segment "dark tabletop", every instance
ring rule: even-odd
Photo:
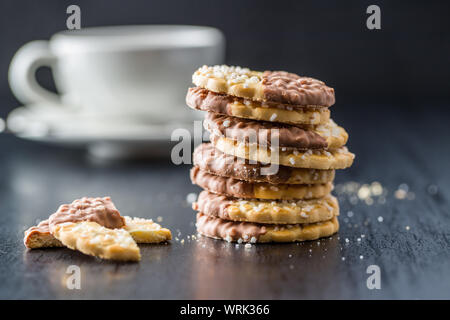
[[[128,162],[101,162],[87,157],[79,150],[64,149],[25,141],[6,134],[0,135],[0,298],[55,299],[89,298],[140,299],[231,299],[252,298],[256,299],[349,298],[389,299],[418,298],[450,298],[450,169],[450,114],[447,107],[428,104],[416,108],[389,106],[359,106],[333,109],[333,118],[350,133],[349,148],[358,155],[352,168],[337,172],[335,194],[339,195],[341,207],[341,231],[331,238],[298,244],[257,245],[248,249],[221,241],[204,238],[191,240],[195,232],[194,213],[186,199],[189,193],[198,193],[200,189],[189,182],[189,165],[174,166],[168,160]],[[119,263],[104,261],[67,249],[26,250],[22,243],[23,231],[56,210],[58,205],[86,195],[91,196],[110,195],[123,215],[152,218],[163,217],[162,225],[172,230],[174,238],[169,244],[141,246],[142,259],[141,263]],[[66,288],[67,269],[71,264],[81,267],[81,290],[70,290]],[[369,276],[366,272],[369,265],[377,265],[381,272],[381,289],[369,290],[365,282]],[[367,189],[378,194],[367,197]]]

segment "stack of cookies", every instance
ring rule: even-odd
[[[286,242],[312,240],[333,235],[338,231],[339,206],[336,198],[331,195],[335,170],[350,167],[355,157],[345,146],[349,135],[331,119],[329,108],[335,101],[334,90],[321,81],[287,72],[275,71],[256,72],[245,68],[224,66],[203,66],[193,74],[193,83],[197,86],[188,90],[186,101],[189,107],[206,112],[204,127],[210,134],[211,143],[205,143],[196,148],[193,157],[194,166],[191,171],[191,181],[204,189],[192,207],[197,211],[197,231],[204,236],[238,242]]]

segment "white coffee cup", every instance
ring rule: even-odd
[[[103,117],[112,116],[126,117],[155,122],[180,121],[192,119],[193,115],[184,104],[185,95],[191,83],[191,76],[194,70],[204,64],[210,65],[223,63],[225,42],[222,32],[210,27],[173,25],[148,25],[146,26],[118,26],[87,28],[79,30],[58,32],[48,41],[33,41],[20,48],[12,60],[9,71],[9,83],[14,94],[23,104],[38,103],[50,103],[76,109],[82,112]],[[49,91],[38,84],[35,75],[36,70],[44,65],[51,68],[58,94]]]

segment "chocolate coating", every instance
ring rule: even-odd
[[[49,217],[50,232],[55,225],[68,222],[75,222],[88,221],[95,222],[107,228],[113,229],[122,227],[125,225],[125,221],[109,197],[97,198],[91,198],[86,197],[75,200],[70,204],[64,204],[59,207],[57,211]]]
[[[229,219],[226,208],[231,204],[232,204],[235,198],[230,197],[222,195],[216,195],[211,193],[207,191],[202,191],[199,195],[197,201],[192,204],[192,209],[211,216],[219,217],[225,219]]]
[[[334,89],[326,86],[324,82],[313,78],[298,76],[297,74],[281,71],[265,71],[262,77],[262,81],[264,96],[265,100],[275,102],[299,105],[313,105],[329,107],[335,103]]]
[[[254,236],[257,240],[262,235],[263,235],[267,232],[267,228],[261,224],[245,222],[228,221],[215,217],[209,216],[199,212],[197,215],[197,219],[196,226],[199,233],[215,238],[224,239],[236,240],[240,238],[246,241],[250,241]]]
[[[203,111],[209,111],[232,116],[231,105],[237,102],[244,104],[250,104],[256,107],[261,107],[281,109],[283,110],[287,109],[292,110],[316,110],[325,107],[321,106],[310,106],[285,104],[266,101],[262,103],[257,101],[248,100],[241,98],[215,92],[199,87],[193,87],[188,89],[186,97],[186,104],[192,108]]]
[[[241,180],[214,175],[202,170],[198,167],[194,166],[190,171],[190,175],[192,183],[196,184],[203,188],[215,193],[228,195],[237,197],[250,198],[254,198],[254,191],[253,184],[245,181]]]
[[[291,125],[276,123],[251,120],[227,116],[211,112],[208,112],[205,117],[204,126],[206,130],[218,136],[224,136],[230,139],[246,143],[250,142],[265,146],[271,146],[271,139],[278,139],[279,147],[283,147],[299,149],[324,149],[328,147],[327,140],[316,132]]]
[[[231,114],[230,105],[237,98],[223,94],[216,93],[200,87],[196,87],[192,88],[189,88],[186,97],[186,103],[189,107],[204,111],[210,111],[222,114]]]

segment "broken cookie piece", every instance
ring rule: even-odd
[[[51,234],[49,230],[49,226],[48,219],[40,222],[37,226],[33,226],[25,231],[24,241],[24,245],[29,249],[53,247],[64,247],[64,245]]]
[[[80,251],[85,254],[99,257],[104,259],[108,259],[126,261],[140,261],[140,251],[137,245],[129,233],[123,229],[110,229],[102,226],[95,222],[85,221],[73,223],[69,222],[57,224],[53,229],[53,235],[63,244],[69,248]]]
[[[61,205],[57,211],[46,220],[42,221],[38,226],[34,226],[25,231],[24,244],[29,249],[52,247],[61,247],[66,246],[72,249],[81,251],[86,254],[100,257],[104,259],[135,261],[140,260],[140,253],[136,243],[160,243],[171,239],[171,232],[149,219],[126,217],[121,216],[110,197],[96,198],[83,197],[68,204]]]
[[[133,238],[137,243],[158,243],[173,239],[172,238],[171,233],[169,229],[163,228],[158,224],[154,222],[150,219],[144,219],[142,218],[125,216],[125,226],[123,227]]]

